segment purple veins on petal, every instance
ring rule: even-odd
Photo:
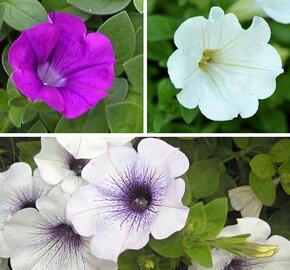
[[[99,102],[108,96],[108,90],[112,87],[114,79],[114,71],[115,57],[111,41],[101,33],[93,33],[87,34],[87,30],[85,25],[81,19],[73,15],[57,12],[51,12],[49,16],[48,22],[40,24],[24,31],[16,41],[12,45],[8,55],[8,59],[13,71],[12,78],[14,83],[19,90],[32,101],[40,100],[46,103],[54,109],[60,112],[67,118],[74,118],[79,116],[95,106]]]
[[[145,164],[139,164],[133,163],[125,168],[121,171],[119,171],[117,176],[111,176],[107,181],[107,186],[103,188],[100,187],[100,196],[99,200],[104,202],[102,207],[105,215],[108,214],[108,217],[120,222],[120,224],[135,230],[144,229],[151,224],[152,220],[157,213],[159,208],[163,202],[167,192],[167,184],[165,176],[149,165]]]

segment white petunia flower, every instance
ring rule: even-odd
[[[242,29],[241,25],[234,14],[225,14],[220,7],[212,7],[208,20],[203,17],[196,17],[188,19],[177,29],[174,39],[177,49],[170,57],[168,61],[168,70],[171,80],[176,88],[183,89],[177,96],[178,101],[185,107],[191,109],[199,107],[202,113],[209,119],[223,121],[233,119],[240,114],[244,119],[252,116],[258,111],[258,99],[264,99],[272,95],[276,88],[276,77],[283,72],[281,60],[277,51],[268,43],[271,35],[269,26],[261,17],[255,17],[250,28],[246,30]]]
[[[67,214],[78,232],[85,236],[93,236],[91,244],[92,252],[98,257],[117,261],[119,254],[128,249],[140,249],[148,243],[150,233],[156,239],[165,239],[175,232],[181,230],[185,225],[189,210],[181,201],[185,191],[185,183],[180,177],[189,169],[189,162],[187,158],[182,152],[161,140],[155,139],[144,139],[139,143],[137,151],[130,147],[110,147],[107,153],[90,161],[81,174],[90,184],[79,188],[72,196],[67,207]]]
[[[230,7],[230,11],[236,14],[240,20],[247,20],[256,15],[267,17],[269,17],[278,22],[284,24],[290,24],[290,0],[239,0]]]
[[[80,159],[76,158],[60,145],[55,138],[41,138],[41,151],[34,158],[39,170],[42,177],[45,182],[51,185],[56,185],[61,184],[62,189],[66,192],[71,193],[79,186],[85,183],[81,176],[81,172],[83,168],[91,159]]]
[[[36,170],[32,176],[32,171],[29,165],[25,163],[20,162],[12,164],[10,168],[7,171],[0,173],[0,186],[1,184],[0,193],[0,257],[9,258],[11,251],[7,244],[5,239],[3,229],[5,222],[10,219],[12,215],[16,213],[22,209],[29,208],[35,208],[37,199],[47,195],[51,190],[51,186],[44,183],[40,176],[38,171]]]
[[[232,207],[236,210],[241,212],[242,217],[259,217],[263,205],[261,201],[258,199],[252,190],[250,186],[242,186],[229,190],[229,192],[228,192]]]
[[[60,194],[58,195],[38,199],[36,203],[37,209],[29,208],[19,211],[5,224],[4,230],[5,238],[9,240],[9,246],[13,251],[11,257],[11,265],[13,270],[41,270],[45,269],[50,270],[117,270],[116,264],[112,262],[98,259],[91,254],[89,244],[89,239],[81,236],[76,232],[71,224],[66,218],[65,209],[69,194]]]
[[[263,258],[239,257],[225,251],[216,249],[212,249],[213,257],[213,268],[205,268],[195,264],[188,269],[193,270],[233,270],[290,270],[290,241],[285,238],[276,235],[269,237],[271,233],[271,227],[264,221],[257,218],[244,218],[242,219],[238,219],[238,224],[236,225],[225,227],[218,237],[228,237],[250,233],[251,236],[248,241],[260,244],[274,246],[278,246],[278,252],[271,257]]]
[[[132,137],[120,137],[116,138],[106,137],[80,136],[82,137],[65,136],[57,137],[57,141],[73,156],[78,159],[91,159],[103,154],[107,151],[108,146],[119,146],[127,144],[134,138]]]

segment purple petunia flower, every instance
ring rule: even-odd
[[[137,151],[129,147],[110,147],[106,153],[90,161],[82,171],[82,177],[90,183],[77,189],[73,194],[67,206],[67,215],[79,234],[88,237],[92,236],[91,249],[94,255],[100,258],[117,261],[120,253],[127,249],[140,249],[148,243],[150,234],[156,239],[164,239],[182,229],[185,225],[189,210],[181,201],[185,191],[185,183],[180,177],[188,170],[189,162],[186,156],[180,151],[161,140],[155,139],[144,139],[139,143]]]
[[[77,17],[72,15],[56,12],[49,13],[48,22],[41,23],[23,32],[17,40],[13,43],[9,52],[8,59],[10,64],[14,70],[12,77],[13,81],[21,93],[28,97],[31,101],[40,100],[46,103],[53,108],[61,113],[67,118],[74,118],[79,116],[95,106],[98,102],[108,96],[108,91],[112,86],[114,79],[114,69],[115,57],[111,41],[105,35],[98,33],[88,33],[85,24]]]

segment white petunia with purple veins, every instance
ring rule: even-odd
[[[61,192],[52,196],[38,199],[36,203],[37,209],[31,208],[24,209],[18,212],[5,224],[4,233],[5,237],[9,240],[9,246],[13,251],[10,259],[11,265],[13,270],[41,270],[45,269],[50,270],[117,270],[117,265],[113,262],[95,258],[90,251],[89,239],[81,236],[76,232],[71,223],[67,220],[65,208],[69,195]]]
[[[41,151],[34,158],[39,170],[42,177],[45,182],[51,185],[56,185],[60,184],[64,192],[72,193],[76,188],[85,183],[81,176],[81,172],[83,168],[91,159],[82,159],[76,158],[71,154],[63,147],[59,144],[55,138],[41,138]]]
[[[185,191],[185,183],[180,177],[189,169],[189,160],[181,151],[158,139],[143,139],[138,146],[137,151],[129,147],[110,147],[107,153],[89,162],[83,170],[82,175],[90,184],[79,188],[73,194],[67,206],[67,214],[77,231],[84,236],[93,236],[91,243],[91,250],[97,257],[117,261],[119,255],[127,249],[140,249],[148,243],[150,234],[156,239],[165,239],[185,226],[189,210],[181,201]]]
[[[18,162],[11,165],[11,166],[7,171],[0,173],[0,183],[1,187],[0,192],[0,257],[7,258],[11,255],[11,250],[7,244],[5,239],[3,230],[5,222],[10,219],[14,214],[23,209],[30,208],[36,208],[36,200],[42,197],[47,195],[51,190],[51,186],[44,183],[39,174],[38,169],[32,175],[32,168],[27,164],[22,162]]]

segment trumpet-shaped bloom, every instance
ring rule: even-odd
[[[236,210],[241,212],[242,217],[259,217],[263,205],[261,201],[258,199],[252,190],[250,186],[241,186],[243,187],[239,187],[229,190],[228,194],[231,202],[232,207]]]
[[[92,236],[91,248],[93,253],[98,257],[116,261],[120,253],[127,249],[140,249],[148,243],[150,232],[155,239],[165,239],[175,232],[181,230],[185,225],[189,209],[182,204],[182,199],[185,189],[185,182],[179,177],[187,171],[189,164],[187,157],[177,149],[158,139],[144,139],[139,143],[137,152],[131,147],[110,147],[107,153],[90,161],[81,174],[90,184],[79,188],[72,196],[67,207],[67,214],[78,232],[85,236]]]
[[[230,226],[224,228],[218,237],[229,237],[244,234],[251,234],[249,241],[264,245],[277,246],[279,251],[271,257],[263,258],[242,257],[238,257],[223,250],[213,249],[213,268],[205,268],[195,265],[189,268],[189,270],[203,270],[207,269],[214,270],[261,270],[259,269],[268,270],[288,270],[290,267],[290,241],[285,238],[276,235],[269,237],[271,233],[271,227],[264,221],[257,218],[245,218],[241,219],[238,219],[238,224]]]
[[[270,38],[270,29],[265,20],[259,17],[255,17],[250,28],[245,31],[234,14],[224,14],[223,10],[217,7],[213,7],[210,12],[209,19],[198,17],[191,18],[182,23],[175,33],[174,41],[178,49],[171,55],[168,61],[168,70],[171,80],[176,88],[183,89],[177,96],[178,101],[186,108],[192,109],[198,106],[202,113],[209,119],[223,121],[232,119],[240,115],[245,119],[255,114],[258,108],[258,99],[264,99],[272,95],[276,88],[276,77],[283,72],[281,60],[277,51],[268,43]]]
[[[57,138],[58,143],[59,143],[73,156],[78,159],[91,159],[101,155],[106,152],[109,146],[114,146],[127,144],[134,138],[130,137],[118,137],[120,138],[106,137],[85,136],[79,137],[66,136],[62,136]]]
[[[7,171],[0,173],[0,183],[1,187],[0,192],[0,257],[9,258],[11,251],[7,244],[5,239],[3,230],[5,222],[11,218],[14,214],[23,209],[28,208],[35,208],[37,199],[47,195],[50,191],[51,187],[43,182],[37,170],[32,176],[32,171],[29,165],[25,163],[20,162],[18,163],[14,163]]]
[[[67,118],[75,118],[92,108],[101,100],[108,96],[108,91],[112,86],[114,79],[114,66],[115,58],[111,41],[105,35],[98,33],[93,33],[87,34],[87,30],[85,25],[79,17],[63,13],[53,12],[49,14],[48,22],[42,23],[24,31],[16,41],[12,45],[8,57],[9,62],[14,71],[12,75],[13,81],[19,90],[32,101],[40,100],[46,103],[54,109],[60,112]]]
[[[71,193],[79,186],[85,183],[81,175],[82,170],[85,165],[90,161],[90,159],[76,158],[60,145],[55,138],[41,138],[41,151],[34,158],[39,170],[42,177],[45,182],[51,185],[56,185],[61,184],[62,189],[66,192]]]
[[[19,211],[5,224],[4,233],[9,245],[13,251],[11,258],[11,265],[13,270],[41,270],[45,269],[52,270],[116,270],[117,268],[113,262],[102,260],[95,258],[90,251],[89,243],[89,239],[81,236],[77,233],[71,224],[66,218],[65,207],[69,195],[60,194],[49,197],[38,199],[36,203],[37,209],[29,208]]]

